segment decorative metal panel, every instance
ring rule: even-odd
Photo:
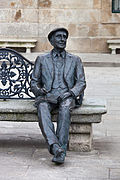
[[[34,64],[32,63],[24,57],[17,52],[13,50],[6,48],[0,48],[0,99],[27,99],[32,98],[33,100],[34,96],[33,94],[30,90],[30,83],[31,75],[33,68]]]
[[[120,13],[120,0],[112,0],[112,12],[115,13]]]

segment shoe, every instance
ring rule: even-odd
[[[52,151],[55,157],[59,156],[60,154],[64,152],[64,150],[57,144],[53,144],[53,146]]]
[[[53,162],[57,164],[63,164],[65,160],[65,153],[61,153],[60,155],[56,157],[54,156],[52,160],[52,162]]]

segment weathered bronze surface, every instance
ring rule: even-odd
[[[54,155],[52,161],[58,164],[64,163],[67,147],[69,134],[70,118],[70,111],[75,107],[81,105],[85,88],[86,86],[84,71],[82,63],[80,58],[69,53],[65,51],[66,44],[69,33],[68,33],[67,29],[63,28],[57,28],[49,33],[48,38],[53,48],[49,53],[37,57],[34,67],[32,75],[31,84],[31,89],[34,94],[36,98],[35,103],[36,108],[37,106],[38,113],[39,125],[48,145],[49,152]],[[51,120],[51,111],[58,108],[57,128],[56,132],[53,124]]]

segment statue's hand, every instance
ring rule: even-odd
[[[54,103],[57,104],[57,99],[55,99],[55,98],[51,96],[52,97],[46,97],[46,101],[50,103]]]
[[[47,93],[45,89],[44,88],[40,88],[39,91],[39,95],[46,95]]]
[[[65,93],[59,97],[59,101],[62,101],[71,96],[70,92],[67,92]]]

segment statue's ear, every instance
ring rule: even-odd
[[[50,41],[51,45],[54,46],[54,41],[53,36],[52,36],[49,41]]]

